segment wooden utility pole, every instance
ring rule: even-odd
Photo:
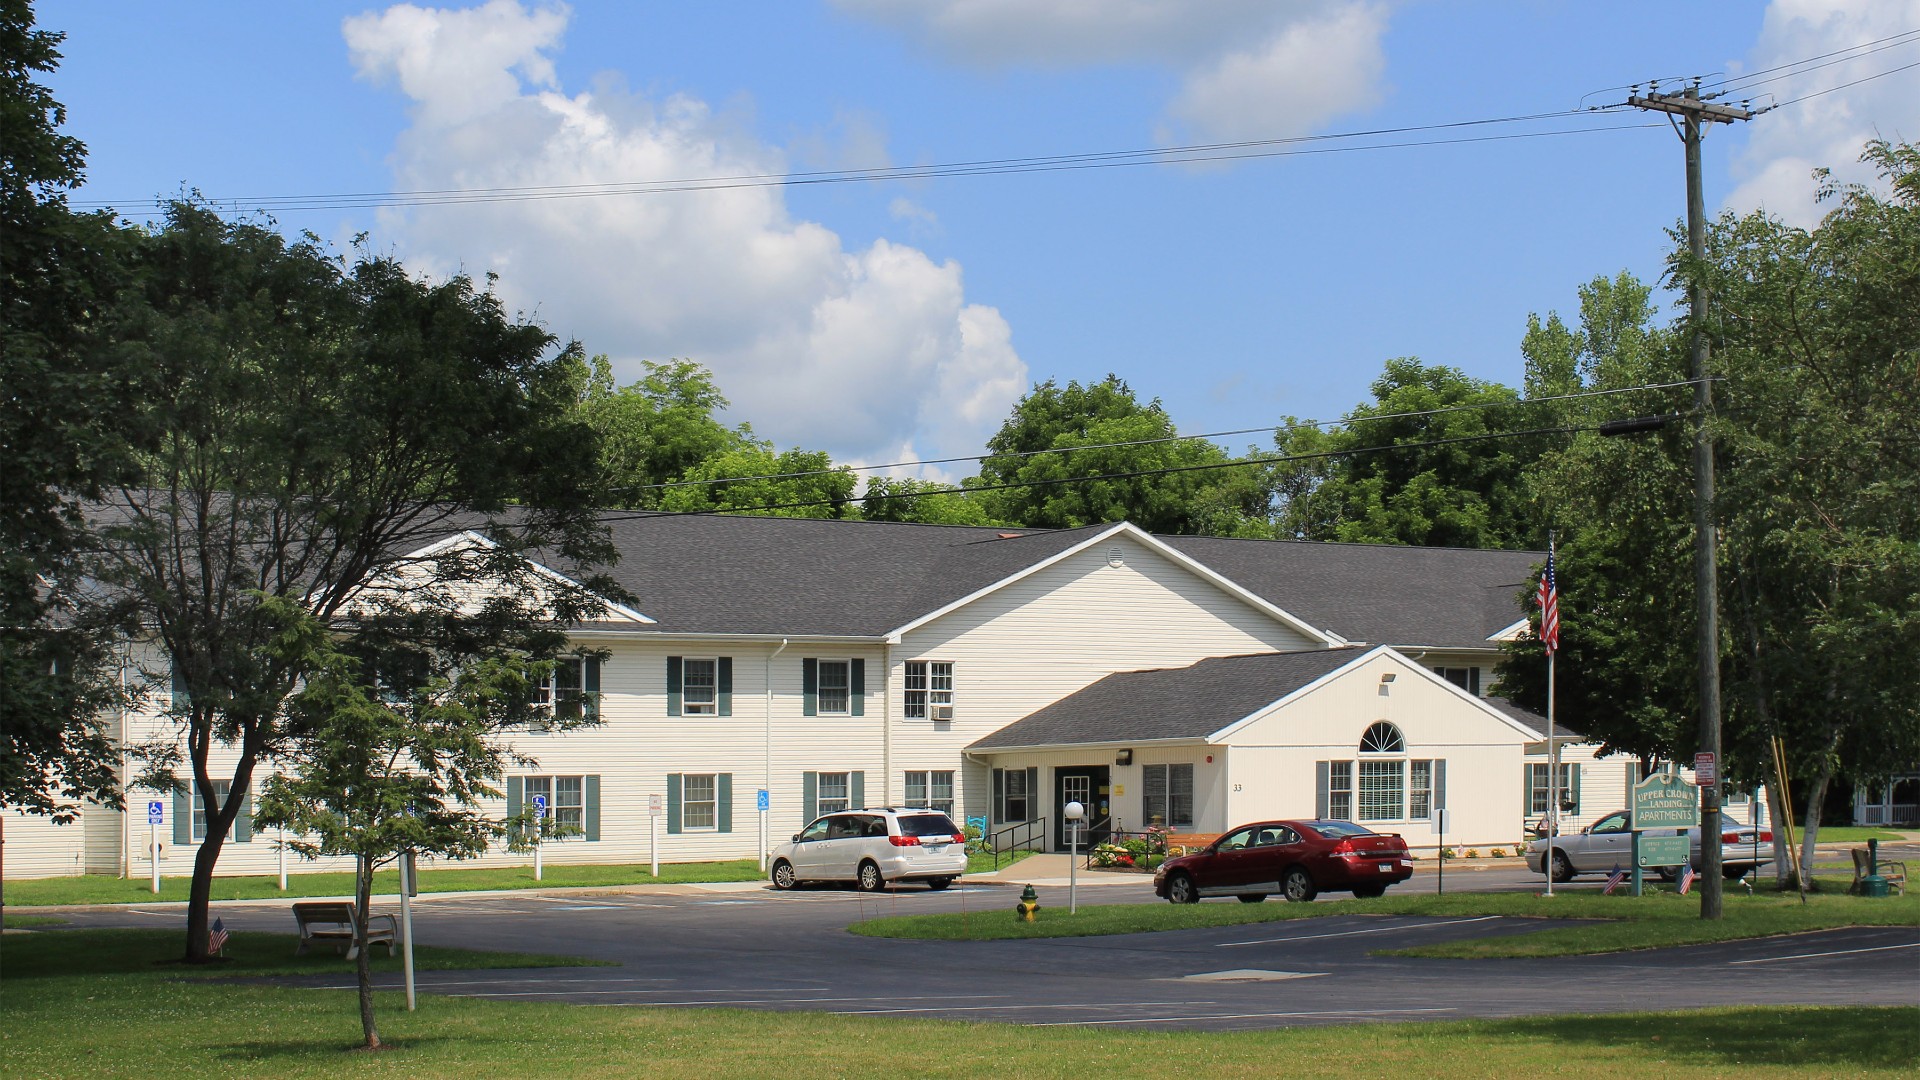
[[[1694,562],[1697,609],[1698,692],[1700,707],[1699,741],[1701,750],[1713,756],[1714,776],[1711,784],[1703,785],[1701,815],[1701,918],[1715,920],[1723,916],[1723,887],[1721,835],[1721,694],[1719,664],[1716,530],[1714,520],[1715,482],[1712,438],[1709,428],[1713,405],[1708,372],[1709,343],[1705,323],[1706,295],[1699,276],[1704,260],[1705,215],[1700,150],[1703,127],[1709,123],[1752,119],[1750,110],[1702,100],[1697,82],[1678,93],[1633,94],[1627,102],[1634,107],[1678,116],[1685,148],[1688,236],[1692,268],[1688,275],[1691,342],[1690,378],[1694,384],[1695,410],[1693,430],[1695,554]]]

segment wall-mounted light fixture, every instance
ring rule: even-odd
[[[1128,766],[1132,764],[1133,756],[1133,752],[1130,748],[1116,750],[1115,766]]]
[[[1387,696],[1390,692],[1390,685],[1396,680],[1397,676],[1395,672],[1385,672],[1380,677],[1380,683],[1378,692],[1380,696]]]

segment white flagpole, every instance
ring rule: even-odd
[[[1555,667],[1558,649],[1550,648],[1548,654],[1547,741],[1549,762],[1549,825],[1548,830],[1549,844],[1544,865],[1547,879],[1546,894],[1549,898],[1554,895],[1553,857],[1560,828],[1559,820],[1561,803],[1558,786],[1558,747],[1555,735]],[[1552,573],[1554,549],[1553,532],[1549,531],[1549,573]]]

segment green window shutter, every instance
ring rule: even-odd
[[[1318,761],[1315,766],[1316,784],[1316,819],[1327,819],[1330,812],[1330,761]]]
[[[507,817],[510,822],[515,822],[522,812],[524,801],[524,777],[510,776],[507,780]],[[517,823],[510,827],[509,837],[516,839],[520,836],[521,828]]]
[[[732,776],[728,772],[716,775],[716,816],[718,832],[730,834],[732,823]]]
[[[667,774],[667,830],[670,835],[682,832],[682,774]]]
[[[666,659],[667,708],[667,716],[681,716],[683,712],[683,657],[671,656]]]
[[[803,774],[803,812],[804,816],[803,825],[810,823],[818,816],[818,776],[817,772],[808,771]]]
[[[583,715],[590,719],[597,719],[600,714],[600,658],[588,656],[583,658],[582,669]]]
[[[1523,766],[1523,778],[1522,791],[1523,809],[1522,813],[1523,821],[1530,818],[1532,814],[1532,794],[1534,771],[1534,766],[1530,763]]]
[[[1431,804],[1434,813],[1433,818],[1437,820],[1439,811],[1447,808],[1447,793],[1446,786],[1447,764],[1446,759],[1438,759],[1433,762],[1432,773],[1434,789]]]
[[[849,692],[849,704],[850,714],[854,716],[864,716],[865,681],[864,676],[864,659],[855,658],[850,661]]]
[[[1569,812],[1577,815],[1579,811],[1581,788],[1581,767],[1579,763],[1574,763],[1569,766],[1570,776],[1569,784],[1571,800],[1575,808]]]
[[[176,785],[173,800],[174,821],[173,826],[173,841],[176,846],[185,846],[192,843],[192,811],[193,801],[188,782]]]
[[[818,661],[814,658],[804,658],[802,662],[803,688],[803,716],[814,716],[818,714]],[[810,812],[809,821],[813,817]]]
[[[252,838],[252,802],[250,790],[241,793],[239,810],[235,820],[234,840],[238,843],[249,843]]]
[[[600,841],[600,776],[595,774],[583,776],[583,823],[584,839],[588,842]]]
[[[992,780],[992,817],[995,822],[1005,822],[1005,770],[1001,768],[995,768],[991,770]]]
[[[1039,769],[1036,765],[1026,769],[1027,776],[1028,804],[1027,816],[1029,820],[1036,820],[1044,816],[1033,812],[1045,805],[1040,794],[1039,783]]]
[[[849,780],[850,808],[861,809],[866,807],[863,771],[852,771]]]
[[[732,716],[732,684],[733,666],[731,657],[723,656],[716,660],[717,706],[717,715],[723,716]]]

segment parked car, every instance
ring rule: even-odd
[[[1628,871],[1632,870],[1632,835],[1629,810],[1621,810],[1606,815],[1579,832],[1531,841],[1527,849],[1527,864],[1537,873],[1551,873],[1555,882],[1565,882],[1582,873],[1610,873],[1615,866]],[[1772,833],[1766,828],[1735,824],[1722,829],[1722,872],[1727,879],[1736,879],[1772,860]],[[1690,838],[1691,861],[1696,873],[1702,868],[1701,832],[1697,827],[1685,830]],[[1683,830],[1668,828],[1644,830],[1642,835],[1677,836]],[[1657,871],[1660,877],[1670,880],[1677,875],[1677,868],[1669,867]]]
[[[837,812],[819,817],[788,841],[773,848],[769,873],[775,889],[788,890],[805,881],[854,882],[862,891],[877,891],[900,881],[920,881],[935,890],[945,889],[965,871],[968,859],[965,832],[944,813],[928,809],[879,808]]]
[[[1253,823],[1232,829],[1198,852],[1169,859],[1156,870],[1155,893],[1174,903],[1195,903],[1204,896],[1237,896],[1242,902],[1255,903],[1276,892],[1292,902],[1311,901],[1320,891],[1350,891],[1358,897],[1380,897],[1388,886],[1409,879],[1414,871],[1407,843],[1399,835],[1377,833],[1353,823],[1339,820],[1286,820]]]

